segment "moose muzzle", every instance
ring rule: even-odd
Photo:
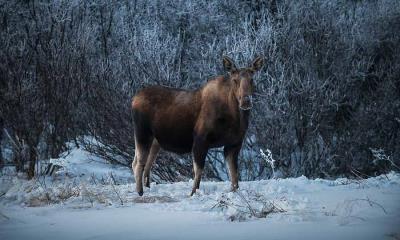
[[[251,95],[246,95],[248,96],[244,96],[240,99],[239,104],[239,108],[242,110],[248,110],[252,109],[253,106],[252,97]]]

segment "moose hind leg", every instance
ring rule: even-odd
[[[160,149],[160,146],[157,140],[156,141],[155,137],[152,143],[148,157],[144,168],[144,184],[146,187],[150,187],[150,171],[153,164],[157,157],[158,153]]]
[[[135,141],[136,145],[135,150],[135,159],[133,163],[135,179],[136,181],[136,190],[141,197],[143,194],[143,172],[150,149],[151,145],[149,144],[144,143],[140,143],[137,141]]]
[[[135,174],[135,170],[137,163],[137,153],[135,149],[135,154],[134,159],[132,163],[132,168],[133,174]]]
[[[237,146],[225,146],[224,149],[224,156],[228,164],[230,174],[231,182],[231,189],[232,191],[236,191],[239,187],[238,182],[239,177],[238,172],[238,156],[241,148],[241,144]]]

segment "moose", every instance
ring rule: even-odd
[[[133,98],[132,107],[134,127],[135,155],[132,167],[136,182],[136,190],[141,197],[143,193],[143,179],[146,187],[150,187],[150,169],[160,149],[177,153],[193,153],[194,181],[191,196],[199,189],[206,156],[209,149],[223,147],[224,157],[228,164],[231,181],[231,190],[235,192],[238,188],[238,157],[249,122],[250,111],[253,107],[252,96],[254,89],[253,76],[256,71],[260,70],[263,64],[263,58],[257,57],[252,63],[250,67],[244,68],[237,68],[234,62],[228,57],[223,57],[223,65],[228,74],[224,76],[218,76],[210,80],[200,88],[192,91],[158,86],[150,86],[139,91]]]

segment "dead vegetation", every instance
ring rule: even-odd
[[[136,203],[169,203],[178,202],[178,200],[168,196],[140,196],[142,197],[137,197],[133,199],[133,202]]]
[[[228,195],[223,193],[215,205],[210,208],[213,209],[227,210],[227,209],[232,207],[233,211],[227,218],[228,220],[233,221],[244,221],[250,218],[265,218],[271,214],[287,212],[279,204],[272,200],[268,200],[262,194],[246,191],[237,191]],[[247,196],[249,197],[245,197],[244,192]]]

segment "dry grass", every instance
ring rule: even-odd
[[[235,192],[233,197],[229,197],[223,193],[218,201],[211,209],[216,209],[227,210],[228,208],[232,208],[235,210],[234,213],[230,214],[227,219],[231,221],[245,221],[250,218],[265,218],[271,214],[278,213],[282,213],[287,211],[281,207],[275,202],[271,200],[267,200],[262,194],[251,192],[246,192],[246,196],[240,191]]]
[[[178,202],[178,200],[168,196],[140,196],[142,197],[137,197],[133,199],[133,202],[136,203],[167,203]]]

